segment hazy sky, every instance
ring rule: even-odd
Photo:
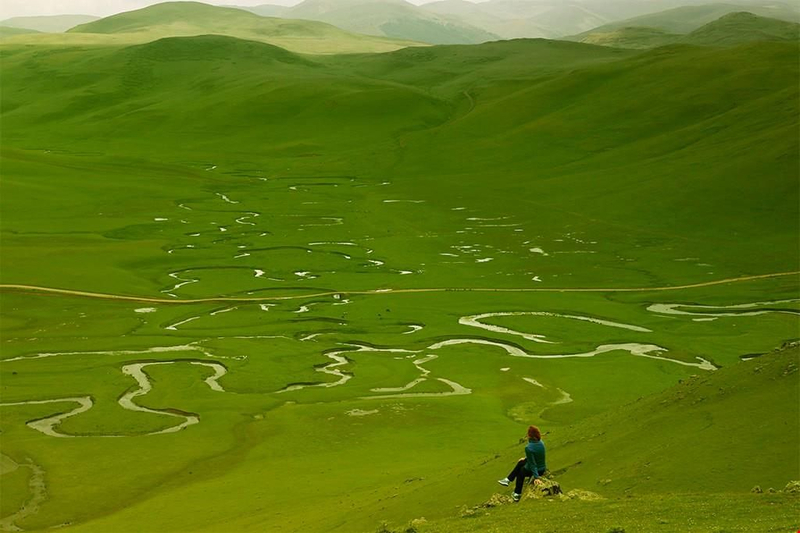
[[[63,14],[82,14],[104,16],[140,8],[161,2],[166,0],[0,0],[0,20],[17,16],[29,16]],[[268,4],[293,5],[298,3],[302,0],[199,0],[205,3],[220,5],[253,5]],[[408,0],[412,3],[421,4],[435,0]]]

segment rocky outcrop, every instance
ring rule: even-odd
[[[782,491],[783,493],[794,494],[800,494],[800,481],[789,481],[786,486]]]
[[[522,495],[521,500],[549,500],[568,501],[572,500],[589,501],[596,501],[606,499],[596,493],[580,489],[573,489],[568,492],[564,493],[559,483],[553,479],[547,478],[542,478],[542,484],[529,483],[525,488]],[[515,503],[511,495],[494,493],[486,502],[479,505],[471,507],[462,507],[460,515],[463,517],[473,517],[485,514],[486,510],[505,505]]]
[[[562,494],[563,492],[559,483],[554,480],[546,478],[539,478],[543,481],[539,484],[529,483],[523,491],[522,498],[523,500],[530,499],[540,499],[551,498]]]
[[[598,494],[590,491],[579,489],[573,489],[566,493],[559,494],[559,498],[563,500],[572,500],[593,501],[597,501],[605,499],[605,498]]]

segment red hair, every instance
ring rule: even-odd
[[[530,440],[539,441],[541,440],[541,433],[538,427],[532,425],[528,427],[527,435]]]

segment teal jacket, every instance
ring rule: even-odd
[[[526,463],[525,467],[535,478],[539,478],[547,469],[545,459],[545,447],[542,441],[530,440],[525,448]]]

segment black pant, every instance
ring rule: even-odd
[[[510,481],[516,480],[515,491],[516,494],[521,494],[525,478],[530,477],[534,474],[526,468],[526,459],[521,459],[515,466],[511,473],[507,476]]]

